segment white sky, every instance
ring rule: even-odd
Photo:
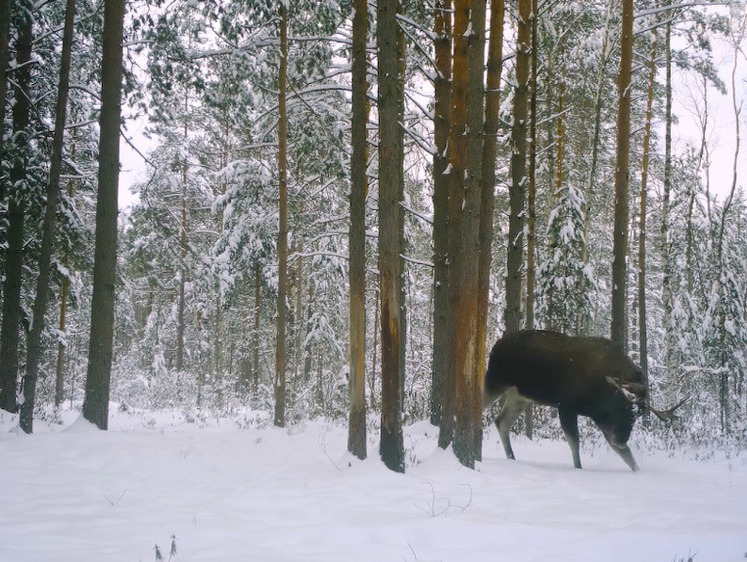
[[[732,103],[731,75],[734,62],[734,52],[723,39],[714,38],[714,61],[719,71],[719,75],[726,85],[728,92],[724,95],[711,86],[708,92],[708,133],[711,155],[710,178],[711,192],[721,200],[728,196],[732,183],[736,142],[735,116]],[[703,104],[701,79],[695,77],[693,73],[674,73],[673,78],[675,92],[673,102],[673,111],[679,119],[679,123],[674,127],[675,154],[684,152],[688,141],[696,147],[700,146],[700,124],[698,118],[698,111],[702,111]],[[737,165],[737,187],[747,188],[747,107],[743,108],[740,118],[740,153]],[[744,106],[747,99],[747,62],[741,53],[737,66],[736,81],[737,103]]]

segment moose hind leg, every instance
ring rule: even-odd
[[[572,452],[574,467],[578,469],[582,468],[580,460],[579,443],[578,418],[576,412],[563,407],[558,408],[561,426]]]
[[[510,440],[510,431],[519,416],[524,410],[528,401],[521,397],[514,386],[505,392],[504,397],[504,403],[500,413],[495,421],[507,459],[515,459]]]

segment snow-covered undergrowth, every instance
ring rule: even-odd
[[[747,456],[717,453],[699,461],[678,452],[647,452],[634,444],[641,471],[632,474],[607,446],[582,450],[583,471],[572,469],[569,449],[563,441],[513,439],[518,461],[506,461],[494,430],[485,434],[484,461],[473,471],[460,466],[450,452],[436,448],[437,429],[422,421],[406,428],[407,474],[390,473],[377,458],[377,435],[369,434],[369,459],[361,462],[346,453],[346,430],[340,425],[314,421],[284,429],[272,428],[266,415],[249,411],[231,420],[189,416],[177,411],[122,412],[113,405],[109,432],[100,432],[70,412],[63,412],[61,424],[38,424],[32,437],[12,431],[18,418],[0,412],[0,561],[156,561],[156,548],[163,560],[186,561],[466,561],[525,560],[714,561],[743,560],[747,552]]]

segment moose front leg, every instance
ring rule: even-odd
[[[634,473],[639,470],[639,468],[634,458],[630,449],[626,443],[618,443],[611,431],[602,429],[603,434],[613,450],[618,454]]]
[[[576,411],[560,405],[558,409],[559,413],[560,423],[572,452],[574,467],[578,469],[582,468],[580,460],[579,443],[579,437],[577,413]]]

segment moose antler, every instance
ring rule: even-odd
[[[649,404],[646,406],[648,410],[654,414],[661,420],[667,422],[672,421],[676,417],[674,414],[675,410],[684,404],[689,398],[689,396],[687,396],[681,400],[674,406],[666,410],[662,411],[658,410],[654,408]]]
[[[627,399],[632,403],[636,403],[640,400],[642,396],[646,396],[646,389],[644,384],[635,382],[622,382],[612,377],[608,376],[606,378],[609,383],[621,390]],[[686,396],[674,406],[666,410],[659,410],[652,407],[652,406],[645,397],[645,409],[651,412],[658,417],[661,421],[669,422],[676,418],[674,412],[688,400],[690,396]]]

